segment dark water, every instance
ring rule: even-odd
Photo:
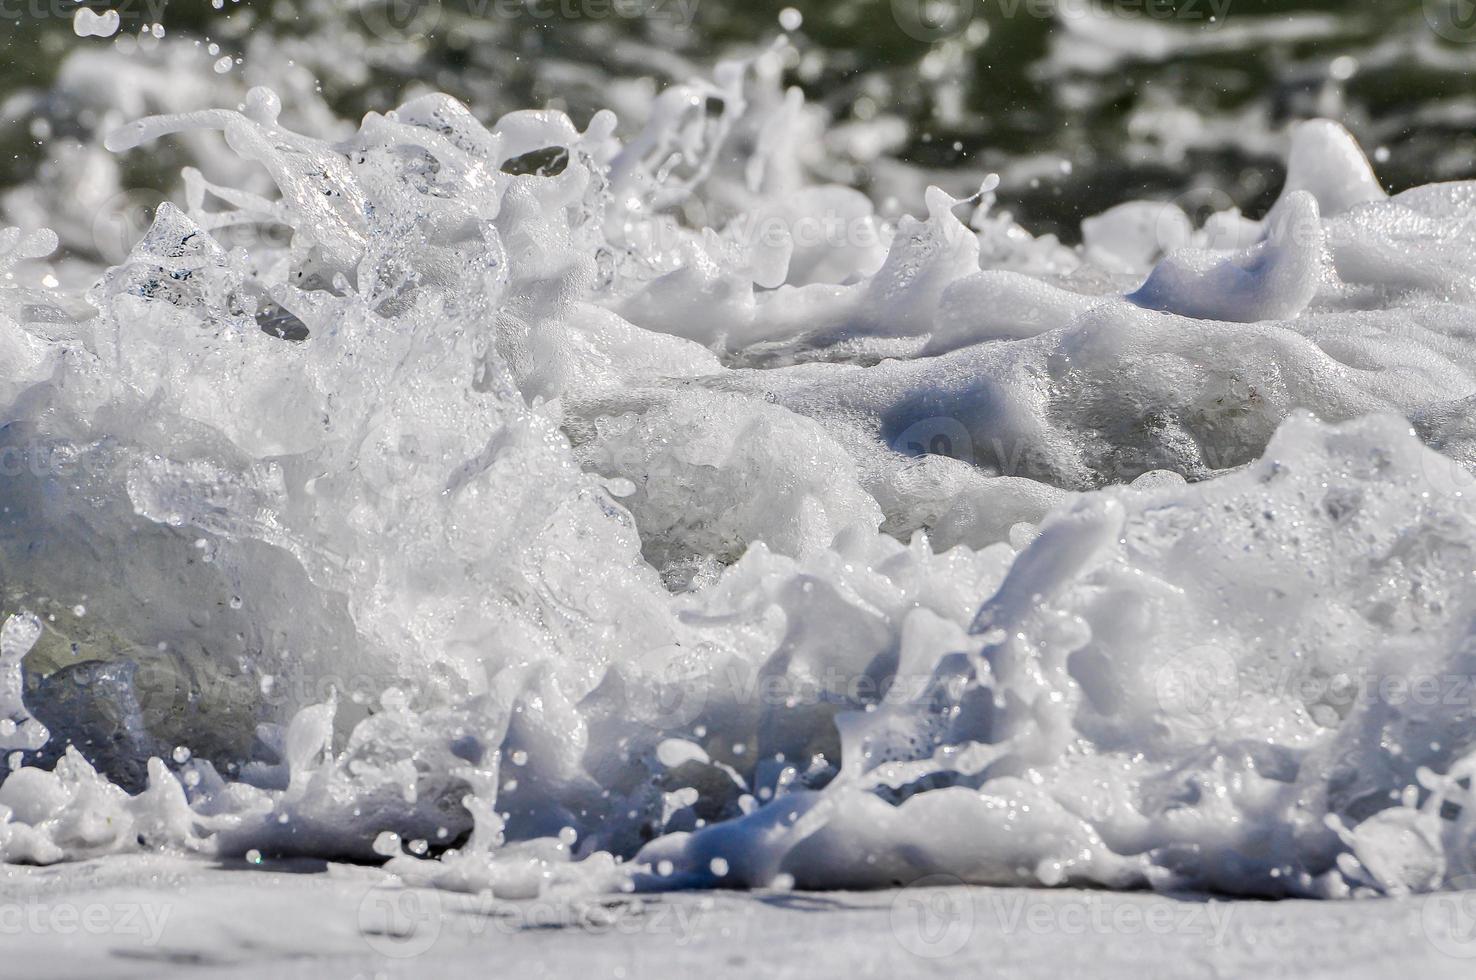
[[[323,88],[331,104],[347,117],[393,105],[409,84],[420,82],[456,95],[484,114],[551,104],[582,119],[605,102],[604,79],[648,76],[663,81],[779,35],[780,12],[792,5],[804,18],[792,37],[802,53],[789,78],[841,122],[893,112],[913,124],[896,157],[964,187],[986,169],[1005,174],[1000,198],[1030,227],[1072,236],[1080,218],[1128,198],[1194,196],[1194,187],[1216,187],[1253,214],[1268,205],[1281,181],[1276,137],[1292,120],[1326,114],[1345,122],[1379,158],[1377,170],[1391,189],[1476,175],[1476,0],[942,0],[744,1],[674,0],[240,0],[215,11],[206,0],[117,0],[126,33],[159,18],[171,37],[209,37],[227,53],[246,53],[251,39],[317,37],[323,58],[361,58],[372,69],[357,81],[326,73]],[[0,72],[7,93],[43,92],[64,55],[82,41],[71,33],[70,0],[6,0]],[[40,151],[27,117],[49,113],[55,134],[77,129],[65,106],[44,100],[15,101],[5,110],[0,182],[13,183],[32,175]],[[839,177],[866,188],[877,176],[861,164]]]

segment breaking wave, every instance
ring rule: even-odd
[[[1081,249],[1032,235],[996,208],[992,180],[964,200],[930,189],[924,215],[889,221],[859,191],[818,181],[808,161],[825,118],[779,86],[779,47],[662,92],[632,135],[602,111],[582,130],[557,110],[511,112],[486,127],[456,100],[431,93],[318,139],[291,129],[275,92],[254,87],[240,107],[144,117],[70,162],[118,179],[116,156],[167,140],[185,157],[182,206],[163,203],[143,239],[103,267],[47,257],[85,235],[89,202],[50,199],[43,183],[13,193],[58,230],[5,233],[0,299],[0,581],[7,618],[0,639],[0,858],[39,864],[139,848],[382,859],[406,879],[518,897],[557,887],[884,886],[942,871],[972,882],[1210,889],[1244,895],[1337,896],[1431,890],[1476,871],[1476,579],[1476,362],[1476,183],[1434,184],[1388,198],[1352,137],[1332,122],[1303,123],[1290,140],[1287,187],[1264,221],[1223,210],[1199,225],[1172,204],[1131,202],[1085,222]],[[94,84],[80,61],[59,84]]]

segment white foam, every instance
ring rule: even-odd
[[[1140,203],[1096,220],[1081,253],[1029,235],[982,195],[971,217],[938,188],[893,227],[853,190],[807,184],[797,133],[812,119],[759,58],[661,95],[643,131],[622,141],[608,113],[582,131],[558,111],[515,113],[486,128],[454,100],[430,94],[322,140],[295,132],[273,92],[247,92],[243,111],[195,109],[127,124],[107,141],[119,153],[168,137],[192,154],[182,193],[81,299],[21,282],[57,239],[6,237],[18,279],[0,292],[6,447],[27,465],[6,469],[0,560],[29,605],[6,622],[2,701],[30,753],[0,788],[0,855],[42,863],[139,847],[384,858],[406,880],[519,897],[552,887],[707,884],[885,885],[937,870],[986,882],[1211,888],[1274,896],[1427,890],[1472,871],[1470,708],[1379,698],[1348,703],[1332,680],[1468,676],[1472,477],[1473,348],[1467,321],[1470,187],[1434,187],[1384,199],[1338,130],[1305,128],[1294,139],[1294,184],[1260,228],[1227,211],[1194,230],[1181,210]],[[508,173],[510,161],[555,146],[566,153],[558,173]]]

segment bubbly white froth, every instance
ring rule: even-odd
[[[182,205],[162,204],[143,238],[81,294],[28,284],[57,236],[9,234],[0,315],[5,507],[0,543],[8,619],[0,652],[1,747],[30,753],[0,787],[0,857],[44,863],[142,846],[388,858],[406,878],[521,897],[547,888],[700,885],[882,886],[941,871],[979,882],[1211,888],[1267,896],[1429,890],[1473,871],[1471,625],[1476,612],[1471,244],[1476,190],[1441,184],[1386,198],[1350,137],[1332,123],[1310,123],[1294,136],[1290,187],[1263,223],[1224,212],[1196,230],[1178,208],[1139,202],[1090,222],[1081,251],[1030,236],[991,205],[928,191],[925,216],[888,224],[857,191],[814,183],[800,157],[818,119],[758,59],[665,92],[633,139],[602,112],[583,131],[558,111],[515,112],[486,127],[449,97],[425,95],[329,140],[294,133],[274,92],[254,88],[241,107],[144,118],[108,138],[117,153],[166,137],[194,148]]]

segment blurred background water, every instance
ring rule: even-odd
[[[1192,212],[1235,203],[1254,216],[1268,206],[1281,182],[1280,157],[1288,124],[1314,115],[1337,118],[1358,134],[1390,189],[1476,175],[1476,0],[699,0],[116,0],[87,7],[119,10],[122,28],[113,38],[75,36],[72,0],[0,0],[0,72],[6,97],[0,108],[0,188],[34,178],[52,140],[93,140],[99,121],[51,89],[60,66],[78,50],[113,47],[143,62],[182,42],[201,49],[200,75],[244,73],[268,50],[311,73],[327,104],[347,120],[430,88],[452,93],[487,119],[510,109],[549,106],[568,110],[581,125],[597,107],[637,103],[665,84],[706,70],[717,58],[749,50],[788,32],[796,50],[786,61],[787,79],[832,116],[834,133],[854,143],[828,174],[880,197],[930,181],[967,193],[988,170],[1002,175],[999,198],[1027,227],[1075,240],[1079,219],[1133,198],[1176,198]]]

